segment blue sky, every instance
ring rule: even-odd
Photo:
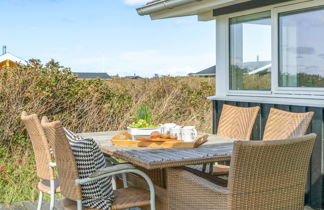
[[[182,75],[200,70],[215,64],[215,21],[198,22],[195,17],[186,17],[151,21],[148,16],[138,16],[135,9],[144,4],[144,0],[0,0],[0,6],[1,10],[0,17],[2,21],[0,45],[7,45],[7,51],[23,59],[37,58],[45,62],[53,58],[66,67],[71,67],[72,71],[95,72],[106,72],[112,75],[118,74],[123,76],[135,74],[145,76],[151,76],[156,73],[161,74]]]

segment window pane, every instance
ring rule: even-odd
[[[316,8],[318,9],[306,10],[299,10],[299,11],[283,13],[279,14],[279,87],[324,87],[324,40],[323,42],[324,34],[324,8]]]
[[[270,11],[232,18],[230,20],[230,90],[269,90],[271,87],[271,24],[271,16]]]

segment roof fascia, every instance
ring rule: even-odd
[[[195,15],[202,16],[197,20],[201,19],[203,21],[214,19],[212,15],[212,11],[217,8],[225,7],[230,5],[237,4],[248,1],[250,0],[202,0],[200,1],[196,1],[185,4],[172,8],[166,8],[157,12],[154,12],[149,14],[152,20],[153,20],[176,17],[187,16]]]

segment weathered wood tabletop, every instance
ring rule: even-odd
[[[100,146],[103,152],[147,169],[165,168],[207,163],[229,160],[232,152],[233,144],[234,140],[227,138],[214,135],[210,135],[206,143],[197,148],[170,148],[166,149],[139,147],[131,147],[113,146],[111,140],[114,135],[120,131],[112,131],[108,132],[84,133],[80,134],[81,136],[93,138]]]

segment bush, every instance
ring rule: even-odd
[[[95,79],[91,80],[78,80],[68,68],[64,68],[53,60],[43,66],[38,60],[30,60],[28,65],[0,69],[0,202],[9,202],[25,200],[33,200],[37,198],[35,188],[37,181],[35,165],[31,144],[20,118],[20,114],[24,110],[30,113],[37,113],[40,117],[46,115],[52,120],[61,120],[65,126],[76,132],[88,132],[118,130],[125,129],[135,118],[135,112],[139,107],[144,105],[150,108],[152,115],[152,123],[156,124],[168,122],[173,122],[184,125],[196,125],[198,129],[202,131],[211,132],[211,121],[212,117],[211,102],[206,99],[207,96],[214,95],[215,78],[190,78],[186,77],[178,78],[167,77],[147,79],[128,79],[124,78],[108,80]]]

